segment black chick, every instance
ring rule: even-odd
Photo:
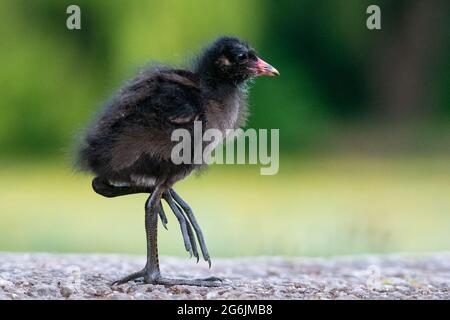
[[[243,125],[247,114],[245,102],[246,92],[244,84],[247,80],[259,75],[279,75],[278,71],[258,57],[254,49],[237,38],[229,37],[221,37],[209,46],[198,58],[191,70],[174,69],[165,67],[156,67],[145,70],[123,87],[111,101],[107,103],[103,111],[87,132],[78,154],[79,163],[82,168],[95,174],[92,184],[94,191],[106,198],[138,193],[150,193],[145,205],[145,224],[147,239],[147,261],[144,269],[115,282],[119,284],[142,277],[146,283],[169,285],[179,284],[205,286],[217,286],[220,279],[214,277],[206,279],[173,279],[163,278],[160,273],[157,246],[157,226],[158,214],[165,227],[167,219],[160,199],[165,200],[179,221],[186,250],[199,259],[196,241],[196,236],[205,261],[211,262],[203,236],[191,209],[187,204],[172,188],[175,183],[205,164],[174,164],[171,160],[171,150],[176,143],[170,139],[174,129],[183,128],[192,133],[194,121],[200,121],[204,129],[213,128],[223,131]]]

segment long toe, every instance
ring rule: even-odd
[[[185,219],[186,221],[186,227],[191,245],[192,249],[192,253],[195,258],[196,258],[198,264],[199,260],[199,253],[197,247],[195,235],[193,230],[191,226],[189,221]],[[176,206],[181,214],[183,214],[183,210],[179,207],[179,205],[175,203]]]
[[[188,251],[191,257],[193,254],[193,250],[191,242],[191,237],[189,236],[187,222],[183,214],[179,210],[170,193],[166,191],[163,195],[163,197],[166,201],[179,222],[182,235],[186,251]]]
[[[121,285],[126,283],[130,281],[134,281],[140,278],[144,278],[144,270],[142,270],[137,272],[136,272],[129,275],[121,279],[115,281],[110,285]]]
[[[158,210],[160,218],[164,228],[167,230],[168,230],[167,226],[168,220],[164,210],[161,201],[159,204],[159,210]]]
[[[178,208],[181,208],[186,216],[188,221],[192,226],[196,234],[198,241],[204,260],[208,262],[210,268],[211,266],[211,262],[204,238],[203,233],[194,215],[192,210],[188,204],[172,189],[170,189],[169,194],[170,198],[176,202]]]
[[[204,279],[188,279],[176,278],[174,279],[161,277],[154,280],[154,284],[167,285],[167,286],[178,285],[198,286],[203,287],[217,287],[221,286],[221,281],[217,280],[206,280],[210,278]]]
[[[209,277],[201,279],[201,280],[206,281],[214,281],[223,282],[223,279],[218,277],[212,276],[210,277]]]

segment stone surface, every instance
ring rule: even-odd
[[[131,282],[120,286],[110,286],[111,282],[127,274],[141,269],[145,259],[141,257],[118,255],[94,254],[31,254],[0,253],[0,299],[450,299],[450,253],[419,255],[374,255],[325,259],[319,258],[290,258],[268,257],[229,259],[213,259],[213,267],[210,271],[204,261],[196,264],[193,259],[161,257],[162,271],[166,277],[206,277],[214,275],[225,279],[221,287],[207,288],[184,286],[167,287],[159,285],[149,285]]]

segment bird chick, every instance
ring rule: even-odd
[[[173,189],[173,185],[204,165],[195,163],[174,164],[171,160],[171,152],[176,142],[171,140],[172,131],[182,128],[193,134],[195,120],[200,122],[205,130],[212,128],[222,131],[242,127],[247,117],[245,81],[260,75],[279,75],[278,71],[258,57],[256,51],[243,41],[233,37],[221,37],[214,42],[199,55],[193,67],[187,70],[164,67],[155,67],[144,70],[121,88],[118,92],[106,105],[87,131],[78,152],[78,161],[79,167],[94,174],[92,185],[95,192],[107,198],[139,193],[150,193],[145,205],[145,226],[147,238],[147,259],[145,268],[114,283],[118,285],[142,277],[145,283],[170,285],[181,284],[203,286],[218,286],[220,279],[213,277],[205,279],[170,279],[162,277],[159,268],[157,241],[157,227],[158,215],[165,228],[168,221],[161,202],[165,200],[175,215],[180,225],[185,248],[189,253],[199,259],[198,243],[204,259],[210,264],[210,258],[202,232],[190,207]]]

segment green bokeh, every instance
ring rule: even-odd
[[[251,117],[248,126],[254,128],[280,128],[280,174],[263,178],[255,166],[216,166],[198,178],[193,177],[177,186],[196,211],[214,256],[259,255],[328,255],[373,252],[449,250],[450,246],[449,230],[450,193],[450,89],[450,28],[446,1],[425,1],[425,9],[413,11],[418,1],[318,0],[284,1],[262,0],[193,1],[95,0],[1,0],[0,5],[0,178],[0,251],[90,251],[143,253],[145,237],[143,231],[143,196],[132,196],[121,199],[103,199],[91,191],[89,177],[73,172],[70,166],[72,149],[77,136],[108,97],[141,67],[154,60],[184,66],[206,44],[219,35],[236,35],[250,42],[282,75],[277,78],[260,78],[253,83],[250,98]],[[403,106],[400,113],[384,107],[383,98],[389,97],[378,84],[399,76],[382,53],[403,40],[406,46],[396,48],[410,67],[421,66],[418,89],[422,94],[418,108]],[[172,217],[168,233],[161,232],[162,254],[184,255],[176,221]],[[376,3],[382,7],[382,30],[368,31],[365,25],[367,5]],[[66,27],[66,7],[77,3],[82,9],[82,30],[69,32]],[[399,92],[397,101],[405,101],[413,92]],[[411,34],[403,34],[412,26],[423,26]],[[432,19],[420,20],[426,12],[432,12]],[[391,84],[401,91],[402,80]],[[421,39],[434,38],[432,43],[416,41]],[[425,54],[417,54],[422,46],[426,46]]]
[[[365,10],[370,1],[351,0],[344,3],[326,0],[280,1],[199,1],[124,1],[88,0],[76,1],[82,12],[82,30],[71,31],[66,28],[66,8],[72,1],[56,0],[34,1],[21,0],[0,2],[1,73],[0,77],[2,116],[0,120],[0,145],[3,155],[58,155],[69,148],[75,135],[101,105],[122,83],[150,61],[185,64],[207,43],[222,34],[232,34],[247,40],[260,51],[261,55],[282,71],[279,79],[258,79],[253,86],[251,101],[252,115],[250,127],[282,128],[282,151],[309,151],[319,141],[330,141],[336,132],[326,133],[329,128],[337,125],[346,127],[348,123],[370,123],[383,116],[383,109],[373,109],[377,88],[373,88],[371,67],[377,60],[377,47],[401,28],[403,17],[414,3],[399,1],[394,5],[388,1],[376,1],[383,9],[383,30],[372,32],[365,27]],[[435,122],[438,118],[448,129],[450,104],[448,93],[449,55],[448,18],[438,25],[440,44],[434,56],[422,58],[427,60],[426,96],[423,100],[434,104],[420,106],[425,112],[412,120]],[[411,118],[407,113],[400,123]],[[405,59],[414,53],[405,51]]]

